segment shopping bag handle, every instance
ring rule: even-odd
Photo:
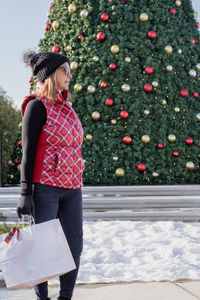
[[[17,226],[13,227],[8,234],[4,239],[4,241],[8,244],[9,244],[11,240],[14,236],[17,231],[17,241],[19,241],[20,232],[19,225],[21,221],[21,219],[18,219]],[[27,223],[28,222],[30,226],[34,224],[35,224],[35,220],[34,220],[33,216],[28,215],[28,219]],[[25,225],[25,221],[26,223],[25,218],[26,218],[24,214],[22,217],[22,224],[23,228]]]
[[[20,218],[18,218],[17,225],[18,227],[21,223],[22,225],[23,229],[25,227],[25,223],[28,223],[30,226],[35,224],[35,220],[33,216],[31,215],[22,215],[22,216],[21,220]],[[27,219],[27,220],[24,219],[28,218]]]

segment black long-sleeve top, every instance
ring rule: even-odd
[[[21,166],[21,176],[20,180],[21,184],[21,195],[32,195],[32,179],[34,168],[35,158],[37,147],[38,142],[41,132],[43,126],[45,125],[47,118],[46,108],[42,102],[36,99],[32,99],[27,105],[22,121],[22,144],[23,152]]]

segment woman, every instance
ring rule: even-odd
[[[21,195],[17,207],[17,212],[20,219],[22,215],[33,213],[36,224],[56,218],[59,218],[68,242],[76,265],[76,269],[59,277],[60,281],[60,293],[59,300],[70,300],[72,296],[76,280],[79,267],[83,241],[82,222],[82,174],[84,170],[84,165],[81,153],[81,147],[83,140],[83,131],[80,120],[68,101],[68,88],[69,82],[72,76],[70,72],[69,59],[65,56],[57,53],[49,52],[43,52],[36,54],[33,50],[24,54],[24,60],[27,65],[31,66],[33,73],[38,79],[36,93],[25,98],[22,107],[22,147],[23,151],[21,167]],[[37,296],[37,300],[48,300],[48,283],[44,282],[34,287],[35,292]]]

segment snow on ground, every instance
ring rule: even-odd
[[[200,279],[200,223],[194,222],[190,223],[178,221],[158,221],[154,222],[148,221],[98,221],[94,222],[88,221],[84,221],[84,248],[81,259],[81,264],[79,273],[77,283],[115,282],[120,281],[126,282],[133,281],[150,281],[192,279]],[[50,284],[58,283],[58,279],[50,280]]]
[[[81,265],[78,280],[79,283],[91,282],[89,283],[100,282],[133,281],[135,280],[146,281],[152,281],[186,279],[200,279],[200,223],[195,222],[191,223],[168,221],[147,222],[139,221],[102,221],[92,222],[88,221],[84,223],[84,249],[81,260]]]

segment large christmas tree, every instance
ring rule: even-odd
[[[192,7],[191,1],[187,0],[87,0],[62,1],[56,0],[50,6],[45,32],[45,36],[40,42],[40,51],[53,51],[65,54],[70,58],[73,77],[70,84],[70,91],[73,95],[72,104],[82,122],[85,135],[82,151],[86,163],[84,175],[84,184],[176,184],[199,183],[200,173],[200,75],[200,46],[197,16]]]

